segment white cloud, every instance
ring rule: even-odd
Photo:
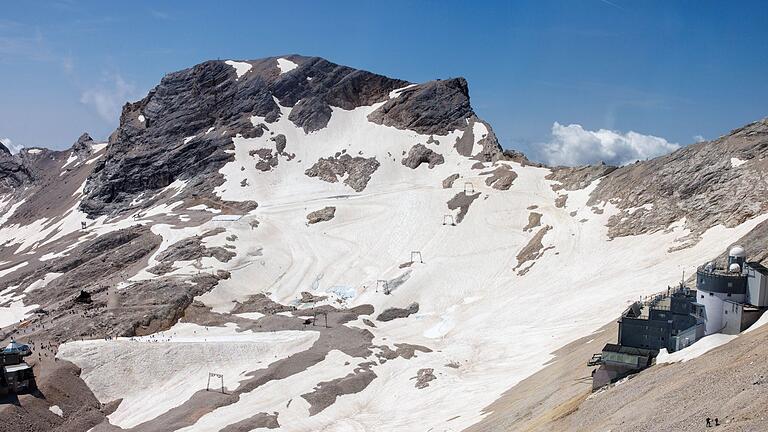
[[[129,100],[137,98],[137,93],[135,85],[126,81],[118,74],[113,74],[107,76],[103,81],[102,85],[85,90],[81,95],[80,102],[93,108],[101,118],[110,123],[117,123],[123,104]]]
[[[10,150],[11,154],[15,154],[19,152],[23,147],[22,145],[14,144],[12,140],[9,138],[0,138],[0,143],[1,143],[7,148]]]
[[[585,130],[581,125],[575,124],[565,126],[555,122],[552,127],[552,140],[542,146],[542,156],[549,165],[565,165],[572,166],[604,162],[611,165],[625,165],[634,161],[653,158],[670,152],[680,148],[678,144],[669,142],[663,138],[642,134],[632,131],[625,133],[604,129],[593,131]]]
[[[692,137],[696,143],[707,141],[706,140],[702,135],[696,135]]]

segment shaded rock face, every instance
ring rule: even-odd
[[[88,133],[83,133],[73,145],[72,150],[78,157],[82,156],[86,156],[91,153],[91,148],[95,142]]]
[[[432,81],[414,86],[402,91],[398,97],[390,100],[368,116],[369,120],[375,123],[391,126],[401,129],[410,129],[423,134],[433,134],[444,135],[456,129],[463,129],[466,125],[465,119],[473,115],[470,103],[467,81],[463,78],[452,78],[454,79]]]
[[[342,177],[346,174],[349,174],[344,183],[349,186],[357,192],[360,192],[365,189],[372,175],[381,164],[374,157],[368,158],[358,157],[353,157],[348,154],[330,157],[326,158],[322,158],[311,167],[304,172],[309,177],[316,177],[327,182],[334,183],[338,181],[338,177]]]
[[[378,315],[376,319],[383,322],[390,321],[395,319],[404,318],[416,313],[419,311],[419,303],[412,303],[406,308],[388,308]]]
[[[713,141],[694,144],[655,159],[618,168],[604,177],[591,195],[588,205],[596,205],[602,202],[612,202],[619,208],[620,212],[609,219],[609,233],[611,237],[641,234],[665,229],[674,222],[686,217],[686,227],[692,231],[694,243],[703,231],[718,224],[733,227],[765,211],[768,207],[768,184],[762,179],[768,166],[768,119],[764,119],[733,131],[729,134]]]
[[[423,145],[424,144],[415,144],[410,150],[406,158],[401,159],[402,164],[412,169],[417,169],[422,163],[427,163],[430,169],[437,165],[444,163],[444,157]]]
[[[4,145],[0,143],[0,193],[9,192],[25,183],[32,180],[32,174],[28,167],[25,166],[21,158],[16,155],[12,155],[8,149]]]
[[[336,207],[330,206],[325,207],[325,208],[312,212],[307,215],[308,223],[313,224],[320,222],[332,220],[335,215]]]
[[[268,124],[277,120],[281,114],[275,98],[284,106],[295,107],[289,119],[307,133],[327,126],[332,106],[349,110],[386,99],[392,90],[406,86],[407,82],[335,64],[319,58],[288,56],[300,66],[290,72],[281,74],[275,57],[250,61],[251,69],[238,78],[234,68],[222,61],[209,61],[166,76],[143,100],[124,105],[118,129],[110,137],[107,155],[98,162],[88,180],[81,209],[91,215],[109,214],[121,210],[141,192],[160,189],[178,179],[191,181],[190,192],[207,192],[223,182],[218,170],[233,157],[225,151],[232,148],[231,138],[238,134],[248,138],[262,136],[265,126],[254,127],[251,116],[261,117]]]

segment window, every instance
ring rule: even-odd
[[[727,285],[730,289],[733,285],[732,282],[728,282],[728,285]]]
[[[710,296],[713,296],[713,293],[709,293]]]
[[[704,297],[703,293],[701,296],[702,300]]]

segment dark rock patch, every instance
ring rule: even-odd
[[[530,212],[532,213],[529,213],[528,221],[527,225],[523,228],[523,231],[530,231],[534,228],[540,226],[541,222],[541,219],[543,215],[540,213],[534,212]]]
[[[343,377],[330,381],[321,382],[317,384],[312,392],[301,395],[310,404],[309,413],[310,416],[316,415],[334,403],[338,397],[347,394],[351,394],[358,393],[366,388],[377,376],[369,367],[359,367],[353,372]]]
[[[407,307],[409,308],[388,308],[378,315],[376,319],[384,322],[394,320],[394,319],[405,318],[419,311],[419,303],[413,303]]]
[[[495,189],[500,190],[508,190],[511,186],[517,177],[517,173],[516,173],[506,165],[501,165],[492,172],[492,175],[485,180],[486,185],[491,186]]]
[[[563,208],[565,205],[568,198],[568,194],[564,194],[562,195],[558,195],[555,200],[555,206],[558,208]]]
[[[312,177],[316,177],[327,182],[334,183],[338,181],[338,177],[348,174],[348,178],[343,182],[357,192],[360,192],[365,189],[372,175],[378,168],[380,164],[375,157],[368,158],[358,157],[353,157],[347,154],[344,154],[339,157],[334,157],[322,158],[310,168],[305,171],[305,175]]]
[[[427,163],[430,169],[437,165],[444,163],[444,157],[423,145],[424,144],[415,144],[410,150],[407,157],[402,159],[401,163],[406,166],[412,169],[416,169],[423,163]]]
[[[252,430],[260,428],[275,429],[280,427],[278,420],[278,413],[276,412],[271,414],[263,412],[260,412],[248,418],[229,425],[223,428],[220,432],[248,432]]]
[[[457,214],[456,221],[457,224],[461,223],[466,215],[471,204],[480,196],[479,192],[474,194],[468,195],[464,192],[460,192],[447,202],[447,207],[451,210],[459,209],[459,213]]]
[[[418,370],[416,377],[410,378],[416,380],[415,387],[418,389],[422,389],[428,387],[430,382],[437,379],[433,373],[435,369],[429,368],[423,368]]]
[[[534,261],[542,256],[545,251],[550,248],[545,249],[542,243],[543,238],[552,227],[548,225],[546,225],[539,230],[520,251],[516,256],[518,263],[515,270],[522,267],[527,261]],[[527,272],[525,268],[522,273]]]
[[[369,120],[375,123],[391,126],[401,129],[410,129],[422,134],[430,134],[445,135],[454,130],[463,128],[466,124],[465,119],[473,115],[469,100],[469,94],[467,82],[463,77],[453,79],[432,81],[414,86],[402,91],[398,97],[390,100],[368,116]]]
[[[336,209],[336,207],[332,206],[326,206],[325,208],[309,213],[306,217],[309,224],[314,224],[319,222],[328,221],[334,218]]]

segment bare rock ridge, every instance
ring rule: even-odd
[[[764,173],[768,167],[768,118],[749,124],[715,140],[690,145],[665,156],[629,165],[614,170],[604,167],[604,172],[609,170],[592,193],[589,205],[596,205],[602,202],[612,202],[620,209],[620,213],[612,217],[609,223],[609,234],[614,237],[652,232],[665,229],[672,223],[685,218],[687,226],[695,237],[708,228],[720,224],[733,227],[765,211],[768,206],[768,184],[764,179]],[[580,178],[587,177],[582,171]]]

